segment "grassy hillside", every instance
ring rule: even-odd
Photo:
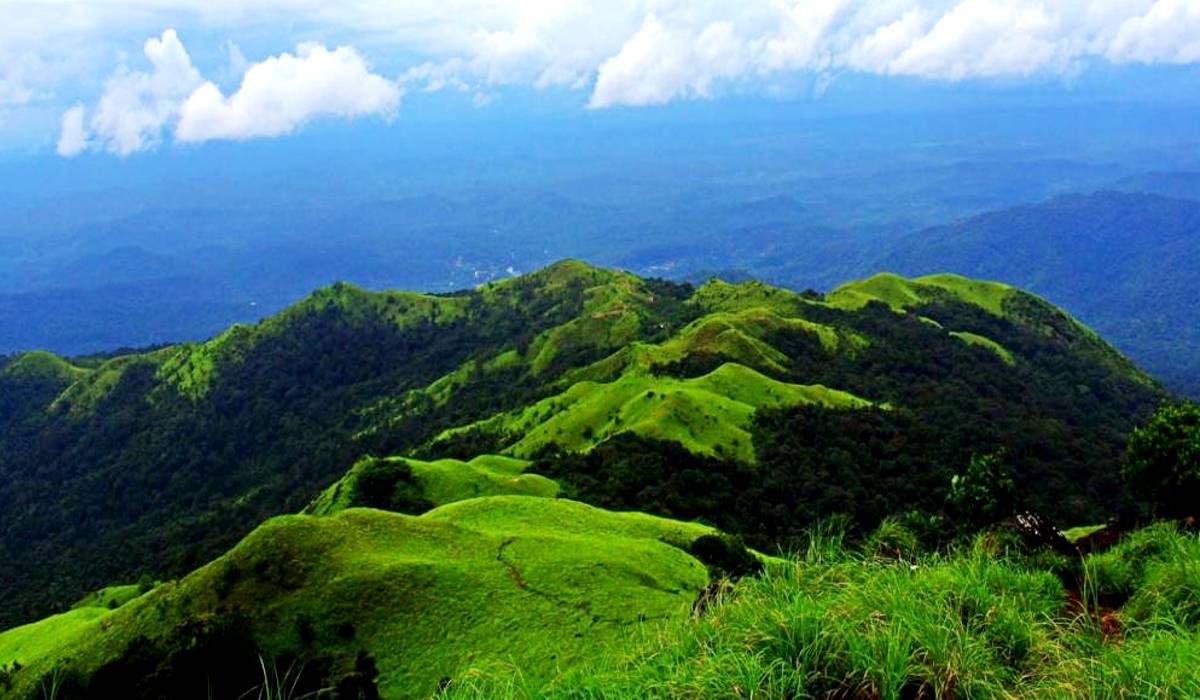
[[[903,530],[891,527],[858,550],[835,538],[817,537],[791,562],[733,587],[700,618],[669,623],[664,629],[645,630],[629,648],[601,655],[590,665],[565,671],[548,683],[516,666],[500,664],[457,678],[448,697],[505,700],[632,697],[701,700],[737,697],[779,700],[798,697],[1107,700],[1187,698],[1200,696],[1200,596],[1194,586],[1178,586],[1181,579],[1194,575],[1200,556],[1200,539],[1160,526],[1136,534],[1111,552],[1090,557],[1064,580],[1053,574],[1044,554],[1027,555],[993,533],[950,555],[921,555],[903,546]]]
[[[708,578],[705,567],[684,550],[710,529],[636,514],[614,514],[571,502],[522,497],[497,497],[459,502],[416,517],[353,508],[328,517],[286,516],[268,521],[228,553],[177,582],[169,582],[114,610],[89,607],[0,634],[0,666],[19,660],[21,669],[12,676],[11,698],[38,697],[42,680],[58,672],[64,684],[58,698],[99,697],[141,681],[127,698],[163,693],[176,698],[235,697],[255,687],[259,653],[269,659],[300,658],[310,677],[301,676],[302,687],[354,679],[367,664],[378,675],[365,679],[386,698],[427,698],[438,689],[440,679],[463,675],[472,665],[502,662],[548,671],[569,668],[623,642],[636,625],[684,618]],[[189,665],[189,654],[201,653],[203,665]]]
[[[452,440],[464,434],[479,433],[495,436],[508,452],[517,457],[531,457],[552,447],[583,453],[614,436],[624,433],[678,443],[696,454],[725,457],[748,463],[755,462],[751,425],[756,409],[816,404],[835,409],[866,408],[871,402],[822,386],[801,386],[776,381],[742,365],[727,363],[704,376],[683,380],[632,372],[611,383],[579,382],[562,394],[547,398],[526,408],[444,433],[433,442]]]
[[[430,508],[482,496],[521,495],[554,498],[559,490],[557,484],[542,476],[524,473],[530,462],[497,455],[481,455],[468,462],[446,459],[431,462],[404,458],[363,458],[346,475],[324,491],[304,511],[316,515],[329,515],[352,507],[382,507],[389,510],[411,512],[398,506],[402,503],[413,506],[418,514]],[[372,495],[363,491],[381,487],[392,500],[381,503],[372,502]],[[363,481],[373,477],[379,483],[367,487]]]
[[[416,513],[458,498],[497,493],[552,495],[554,486],[509,464],[475,461],[488,454],[547,460],[529,470],[552,478],[577,499],[606,507],[705,520],[746,536],[765,550],[787,545],[815,517],[848,510],[863,529],[909,507],[940,508],[949,478],[976,454],[1006,449],[1015,480],[1033,506],[1081,522],[1101,521],[1124,503],[1117,467],[1125,435],[1161,397],[1156,387],[1109,346],[1060,311],[1015,289],[948,276],[911,280],[889,277],[845,287],[826,298],[772,288],[762,283],[679,285],[566,261],[528,275],[448,295],[372,292],[339,283],[258,324],[230,329],[207,342],[74,362],[43,354],[4,360],[0,378],[0,558],[12,564],[0,582],[0,628],[43,617],[112,582],[178,577],[224,551],[268,517],[304,509],[359,463],[391,468],[380,505]],[[597,463],[607,444],[638,439],[636,453]],[[741,484],[743,503],[728,503],[710,495],[724,483]],[[328,499],[333,509],[343,507],[358,478],[352,474]],[[866,304],[873,293],[896,303]],[[382,454],[418,458],[366,461]]]

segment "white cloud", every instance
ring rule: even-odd
[[[1072,76],[1093,62],[1200,64],[1200,0],[604,0],[260,0],[116,0],[69,4],[58,0],[22,0],[5,6],[5,22],[0,24],[0,104],[23,103],[59,92],[65,106],[96,88],[96,69],[135,32],[142,37],[171,25],[205,37],[214,47],[224,45],[229,66],[212,66],[213,80],[225,86],[254,69],[230,41],[291,46],[319,36],[323,45],[359,48],[321,50],[320,59],[285,53],[261,63],[263,78],[226,95],[214,84],[197,93],[180,136],[282,134],[313,115],[391,114],[403,89],[462,91],[466,100],[510,85],[590,91],[591,107],[658,104],[670,100],[715,98],[726,90],[768,88],[786,73],[805,72],[825,77],[848,71],[949,81],[1028,76]],[[148,73],[121,68],[110,79],[90,123],[92,145],[124,154],[159,142],[193,92],[204,84],[172,31],[147,44]],[[303,88],[333,66],[354,73],[353,87],[321,99]],[[392,89],[372,79],[364,57],[384,62],[383,72],[401,76]],[[297,96],[275,91],[279,80],[302,91]],[[313,76],[284,74],[290,69],[314,71]],[[281,112],[263,122],[266,105]]]
[[[316,43],[302,43],[295,54],[285,53],[245,67],[239,90],[225,97],[215,83],[203,80],[174,30],[168,29],[159,38],[147,40],[143,51],[153,70],[146,72],[132,71],[122,65],[108,80],[85,129],[83,105],[72,106],[62,117],[58,154],[72,157],[86,148],[104,149],[121,157],[159,145],[165,132],[173,131],[176,140],[185,142],[279,136],[290,132],[311,118],[323,116],[355,117],[374,114],[390,118],[396,112],[401,94],[398,84],[370,72],[361,56],[350,46],[330,50]],[[235,65],[240,52],[234,46],[228,50]]]
[[[151,38],[144,43],[144,54],[154,69],[150,72],[133,72],[123,65],[107,81],[90,123],[94,144],[118,155],[124,156],[157,145],[161,140],[164,127],[177,118],[181,103],[202,81],[174,30],[168,29],[157,39]]]
[[[643,105],[714,96],[724,84],[736,86],[788,72],[815,72],[823,85],[833,71],[852,71],[950,81],[1003,77],[1074,76],[1090,58],[1120,63],[1200,63],[1200,0],[982,0],[799,0],[689,3],[663,0],[632,35],[597,66],[590,106]]]
[[[693,35],[664,27],[656,16],[651,15],[636,34],[626,42],[619,52],[600,66],[590,102],[592,108],[604,108],[615,104],[636,105],[662,104],[678,98],[709,97],[714,81],[735,76],[742,72],[746,64],[743,42],[735,36],[732,24],[722,22],[710,24]]]
[[[1142,62],[1195,63],[1200,62],[1200,0],[1158,0],[1147,14],[1129,18],[1122,23],[1106,52],[1106,57],[1115,62]]]
[[[33,98],[33,93],[19,81],[5,78],[7,79],[0,79],[0,107],[14,105],[23,105],[29,102]]]
[[[83,152],[87,146],[87,134],[84,126],[85,110],[83,104],[78,104],[66,110],[61,121],[61,133],[56,150],[59,155],[65,157],[73,157]]]
[[[874,31],[859,39],[845,52],[842,60],[844,65],[850,68],[868,72],[886,72],[894,60],[927,32],[932,23],[932,15],[922,8],[912,8],[893,21],[878,27]]]
[[[1063,72],[1072,56],[1061,40],[1063,32],[1056,19],[1048,15],[1044,6],[1006,0],[965,0],[940,18],[927,33],[917,38],[884,68],[883,72],[957,81],[975,77],[1027,75],[1040,71]]]
[[[356,117],[370,115],[394,116],[401,96],[400,88],[394,83],[370,71],[361,56],[353,48],[342,46],[331,51],[318,44],[306,43],[299,46],[295,55],[284,53],[248,67],[237,91],[226,98],[214,83],[206,82],[195,90],[182,105],[175,135],[179,141],[193,142],[217,139],[241,139],[278,136],[290,132],[309,119],[321,116]]]

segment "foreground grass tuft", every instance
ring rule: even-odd
[[[1083,570],[1102,607],[1082,606],[1058,577],[1018,555],[998,551],[995,539],[983,537],[956,553],[909,559],[880,557],[875,547],[856,552],[828,534],[814,537],[808,549],[759,578],[744,580],[699,618],[646,632],[630,652],[603,657],[592,665],[539,685],[512,668],[481,668],[455,681],[448,698],[683,698],[699,700],[733,698],[853,698],[891,700],[918,698],[1098,698],[1200,698],[1200,624],[1196,612],[1200,540],[1163,525],[1139,532],[1111,552],[1092,557]],[[1103,607],[1115,590],[1126,596],[1119,608]]]

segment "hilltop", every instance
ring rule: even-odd
[[[297,678],[303,688],[335,687],[348,698],[368,689],[390,698],[431,697],[438,689],[438,679],[459,675],[474,659],[503,659],[518,665],[570,666],[618,643],[635,623],[681,619],[710,578],[704,565],[686,551],[691,543],[712,530],[637,514],[612,514],[572,502],[523,497],[495,497],[458,502],[414,517],[373,510],[348,509],[323,517],[292,515],[269,520],[227,553],[176,582],[165,583],[112,609],[90,605],[0,635],[0,667],[19,659],[22,667],[14,694],[36,694],[38,680],[66,667],[59,698],[146,696],[234,698],[262,680],[258,653],[273,659],[306,657],[307,676]]]
[[[1117,468],[1125,436],[1163,396],[1160,387],[1093,332],[1040,298],[1008,286],[946,275],[909,280],[886,274],[846,284],[827,295],[798,294],[759,283],[684,285],[564,261],[534,273],[446,295],[367,291],[347,284],[327,286],[259,324],[235,326],[209,340],[111,357],[61,359],[42,353],[6,358],[0,368],[0,555],[11,565],[1,584],[0,628],[37,619],[109,584],[180,577],[227,551],[267,519],[304,510],[328,515],[363,504],[416,514],[478,496],[564,497],[605,508],[708,523],[767,552],[795,546],[809,524],[826,514],[846,513],[857,530],[869,530],[890,514],[942,508],[950,477],[977,455],[1003,454],[1023,499],[1056,517],[1082,522],[1103,520],[1126,504]]]
[[[1067,308],[1176,391],[1200,397],[1200,321],[1194,301],[1200,266],[1200,201],[1134,192],[1102,191],[1093,194],[1063,196],[1038,204],[996,211],[915,233],[891,244],[875,264],[903,274],[919,275],[948,269],[977,277],[1003,280],[1031,291]],[[1132,179],[1121,184],[1121,188],[1166,192],[1174,196],[1195,195],[1194,174]]]

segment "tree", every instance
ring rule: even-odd
[[[1200,406],[1191,402],[1163,404],[1145,425],[1135,430],[1128,440],[1123,474],[1135,495],[1151,508],[1153,515],[1160,517],[1182,517],[1196,515],[1200,498]]]
[[[1011,515],[1015,500],[1015,484],[1011,473],[1004,463],[1005,451],[1001,450],[990,454],[973,456],[965,471],[952,477],[950,490],[947,499],[950,510],[957,515],[961,523],[974,527],[990,525]]]

